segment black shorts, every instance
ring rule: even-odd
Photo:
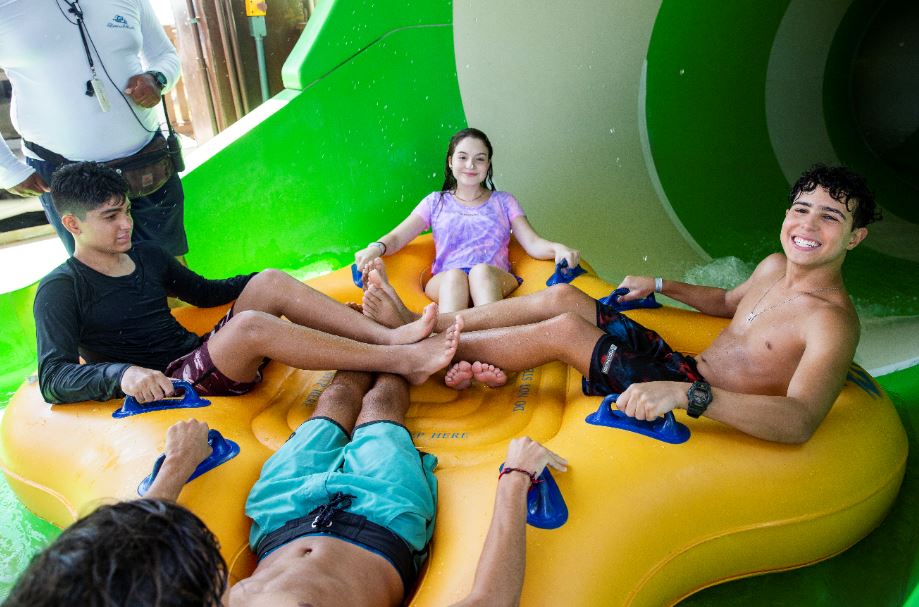
[[[691,382],[703,380],[692,357],[672,350],[658,334],[621,314],[612,307],[597,301],[597,326],[606,332],[596,343],[591,358],[589,376],[583,383],[584,393],[588,395],[604,395],[622,392],[632,384],[653,381],[668,381]]]

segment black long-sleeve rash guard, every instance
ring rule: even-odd
[[[202,339],[181,326],[169,311],[167,296],[173,296],[198,307],[211,307],[234,301],[254,274],[238,276],[222,280],[208,280],[186,268],[154,243],[138,243],[128,254],[136,265],[134,272],[124,277],[112,277],[99,273],[74,258],[69,259],[46,276],[38,287],[33,309],[37,330],[39,384],[43,397],[50,403],[64,403],[88,400],[106,400],[123,396],[120,386],[121,376],[132,365],[163,371],[169,363],[197,347]],[[87,364],[80,364],[79,356],[83,357]]]

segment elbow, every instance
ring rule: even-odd
[[[794,445],[801,445],[809,441],[814,434],[821,423],[822,419],[814,419],[804,416],[792,423],[788,424],[778,436],[773,439],[779,442]]]
[[[56,404],[66,404],[67,401],[62,400],[47,384],[47,382],[43,382],[39,380],[39,384],[41,394],[44,400],[48,403],[53,405]]]

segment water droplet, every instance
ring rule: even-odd
[[[685,69],[680,68],[679,73],[681,76],[685,74]]]

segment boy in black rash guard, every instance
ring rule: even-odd
[[[39,286],[34,305],[38,341],[39,383],[45,400],[54,403],[112,399],[127,394],[144,403],[173,394],[172,378],[187,379],[206,395],[232,395],[247,392],[258,380],[266,358],[299,368],[391,372],[418,384],[450,362],[458,342],[459,326],[430,338],[437,311],[433,303],[417,322],[392,330],[306,286],[283,272],[272,270],[220,280],[208,280],[185,268],[153,243],[132,247],[130,201],[126,198],[127,184],[117,172],[94,162],[68,164],[55,173],[51,192],[63,223],[76,241],[75,255],[45,277]],[[229,312],[204,339],[186,330],[170,314],[166,296],[174,296],[203,308],[236,301]]]

